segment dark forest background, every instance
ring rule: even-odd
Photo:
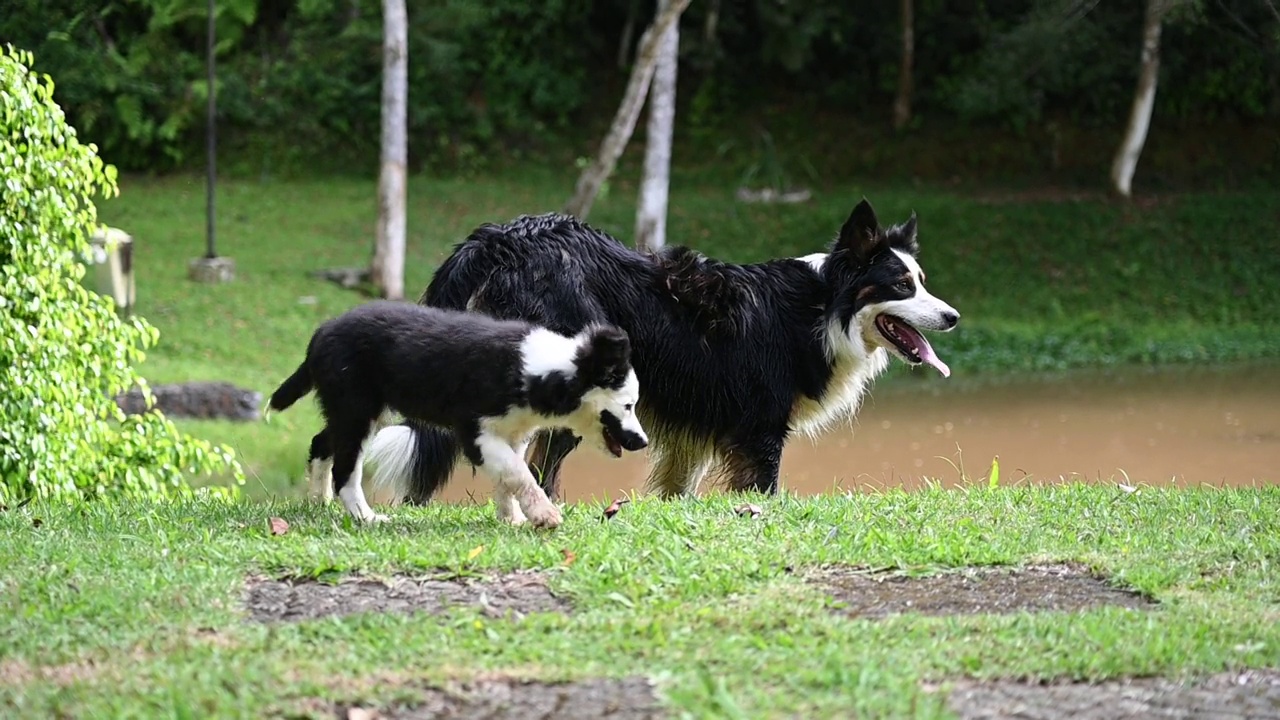
[[[1143,3],[1114,0],[916,0],[912,119],[896,132],[891,121],[901,56],[900,3],[829,0],[697,0],[682,18],[675,161],[686,167],[736,154],[757,170],[766,165],[806,181],[837,181],[851,175],[927,178],[1047,176],[1060,181],[1102,184],[1132,104],[1142,33]],[[567,163],[593,152],[622,92],[635,44],[654,14],[653,0],[490,0],[409,0],[410,168],[455,173],[528,158]],[[378,0],[218,0],[219,128],[229,172],[375,172],[378,154],[382,18]],[[37,69],[52,76],[71,123],[122,170],[162,172],[203,166],[206,6],[204,0],[7,0],[0,40],[34,51]],[[1144,185],[1230,183],[1280,176],[1280,14],[1268,0],[1203,0],[1184,8],[1166,24],[1151,139],[1143,156]]]

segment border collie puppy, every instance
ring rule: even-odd
[[[567,336],[522,321],[497,319],[476,313],[430,308],[408,302],[372,301],[321,324],[311,338],[303,363],[272,395],[269,408],[281,412],[314,389],[326,424],[312,440],[308,464],[313,486],[332,475],[331,486],[352,516],[366,522],[386,520],[370,508],[362,488],[363,444],[384,412],[392,411],[422,427],[444,428],[455,441],[450,454],[428,458],[434,468],[452,468],[461,455],[492,478],[498,518],[514,524],[557,527],[562,515],[537,484],[523,458],[533,434],[543,428],[566,428],[577,436],[596,438],[597,445],[616,457],[645,448],[648,440],[635,412],[640,388],[630,362],[630,341],[625,331],[603,324],[585,325]]]
[[[505,224],[482,224],[439,267],[419,303],[437,307],[472,309],[498,317],[523,319],[568,334],[595,323],[612,323],[629,333],[634,367],[646,394],[637,409],[652,437],[650,488],[665,496],[694,492],[708,471],[716,470],[733,490],[776,491],[783,446],[795,432],[813,436],[838,421],[852,419],[870,382],[896,357],[909,365],[929,364],[946,377],[951,373],[920,331],[951,331],[960,313],[927,290],[918,255],[916,215],[899,225],[882,228],[872,207],[864,198],[853,210],[827,251],[796,259],[779,259],[753,264],[733,264],[708,258],[681,246],[654,253],[639,252],[573,218],[561,215],[523,216]],[[434,460],[457,439],[410,419],[375,436],[374,444],[395,449],[403,461],[375,468],[374,481],[415,502],[425,502],[449,478],[448,465]],[[555,495],[560,464],[579,442],[570,432],[556,431],[539,435],[530,460],[542,473],[543,488]]]

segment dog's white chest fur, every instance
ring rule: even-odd
[[[789,424],[793,431],[815,439],[821,433],[839,421],[852,420],[871,381],[887,368],[889,360],[888,352],[881,348],[869,348],[861,338],[852,338],[840,328],[836,321],[826,328],[825,344],[832,362],[830,379],[820,398],[814,398],[799,394],[792,406]]]

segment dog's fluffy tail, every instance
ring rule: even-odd
[[[447,482],[462,452],[453,433],[426,424],[407,419],[404,423],[383,428],[375,434],[365,451],[365,461],[371,470],[368,485],[371,502],[382,504],[396,504],[405,500],[417,504],[424,504]]]
[[[312,390],[313,386],[313,380],[305,361],[290,377],[286,379],[272,395],[268,406],[275,411],[283,411],[292,405]]]

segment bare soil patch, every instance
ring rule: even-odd
[[[1014,717],[1029,720],[1058,720],[1062,718],[1085,720],[1120,720],[1157,717],[1169,719],[1214,718],[1219,720],[1280,718],[1280,671],[1265,670],[1221,674],[1191,682],[1149,678],[1099,683],[1060,683],[1038,684],[1008,681],[988,682],[966,682],[953,687],[949,697],[950,707],[958,716],[967,720]]]
[[[249,579],[244,605],[252,619],[261,622],[297,621],[372,612],[425,612],[435,614],[457,606],[476,606],[492,617],[521,616],[535,612],[564,612],[568,610],[568,602],[551,594],[541,574],[530,571],[517,571],[511,573],[481,577],[460,577],[452,576],[418,577],[395,576],[387,578],[350,577],[333,584],[308,579],[255,577]]]
[[[427,719],[470,720],[584,720],[602,718],[613,720],[652,720],[665,716],[650,682],[641,676],[617,680],[599,679],[561,683],[509,680],[479,680],[442,689],[430,688],[425,699],[409,703],[396,703],[381,707],[371,704],[340,704],[333,707],[334,715],[342,720],[423,720]]]
[[[849,567],[827,567],[813,574],[811,580],[827,588],[832,594],[837,612],[859,618],[881,618],[891,615],[912,612],[929,615],[993,614],[1027,611],[1075,611],[1103,605],[1116,605],[1135,609],[1151,607],[1156,604],[1138,593],[1111,586],[1082,567],[1070,565],[1045,565],[1020,568],[974,568],[924,577],[910,577],[884,572],[868,572]]]
[[[87,660],[56,665],[39,666],[31,665],[20,660],[11,659],[0,661],[0,686],[17,687],[39,681],[49,682],[59,686],[68,686],[79,683],[91,682],[97,679],[105,669],[94,661]]]

